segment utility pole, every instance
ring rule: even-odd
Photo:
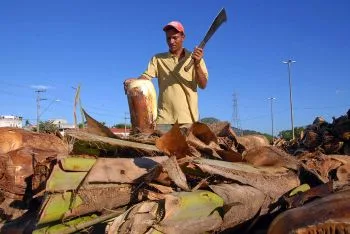
[[[291,73],[290,71],[291,63],[295,63],[296,61],[290,59],[286,61],[283,61],[284,64],[288,64],[288,70],[289,82],[289,86],[290,102],[290,110],[291,120],[292,134],[292,138],[294,141],[295,137],[294,126],[293,113],[293,109],[292,94],[292,90]]]
[[[238,134],[238,135],[243,135],[243,131],[241,129],[239,116],[238,109],[238,101],[237,94],[235,93],[233,93],[233,110],[232,123],[233,127],[237,128]]]
[[[84,129],[86,119],[85,119],[84,115],[81,101],[80,96],[80,90],[81,88],[80,83],[76,89],[76,87],[72,87],[72,89],[74,89],[76,91],[74,101],[73,113],[74,117],[74,124],[75,128],[78,128],[77,118],[76,111],[77,105],[79,102],[79,106],[82,120],[82,125]]]
[[[40,121],[40,101],[44,100],[48,100],[44,98],[39,97],[41,96],[39,95],[44,92],[45,92],[47,91],[43,89],[39,89],[35,91],[37,94],[36,103],[37,101],[37,132],[40,132],[40,125],[39,127],[40,123],[39,125]]]
[[[268,100],[270,100],[270,104],[271,120],[271,129],[272,127],[271,131],[272,139],[272,145],[274,141],[274,125],[273,110],[273,100],[275,100],[277,99],[273,97],[269,97]]]

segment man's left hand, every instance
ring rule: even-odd
[[[198,65],[200,62],[203,56],[203,49],[199,47],[195,47],[194,52],[193,50],[192,57],[193,59],[195,64]]]

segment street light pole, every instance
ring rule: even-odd
[[[131,119],[130,118],[126,116],[130,113],[125,112],[125,114],[124,121],[125,119],[124,126],[124,135],[126,138],[126,126],[127,122],[126,124],[127,119]]]
[[[295,63],[296,61],[290,59],[286,61],[283,61],[284,64],[288,64],[288,68],[289,84],[290,101],[290,110],[291,120],[292,134],[292,138],[293,140],[295,139],[294,124],[293,115],[293,111],[292,94],[292,89],[291,74],[290,69],[291,63]]]
[[[273,110],[273,100],[277,100],[275,99],[277,98],[271,97],[267,99],[270,100],[270,104],[271,120],[271,129],[272,127],[271,131],[272,135],[271,133],[272,137],[272,144],[274,141],[274,125]]]
[[[37,132],[40,132],[40,125],[39,127],[40,119],[40,101],[45,100],[46,100],[48,99],[40,98],[40,93],[47,91],[43,89],[41,89],[39,90],[34,91],[37,92],[37,100],[36,98],[37,106]]]

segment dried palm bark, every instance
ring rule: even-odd
[[[298,159],[302,164],[301,165],[310,172],[317,176],[323,183],[326,183],[330,181],[335,179],[332,173],[332,171],[337,171],[340,166],[345,165],[349,165],[350,163],[350,162],[347,156],[333,155],[325,155],[321,153],[306,153],[299,156]],[[347,175],[343,175],[342,178],[344,179]]]
[[[300,183],[297,175],[294,171],[281,167],[255,167],[246,163],[231,163],[222,161],[206,159],[198,159],[194,159],[192,162],[204,172],[214,175],[221,176],[225,178],[245,185],[249,185],[261,191],[269,197],[270,197],[272,201],[275,201],[285,193],[293,188],[297,187]]]
[[[350,190],[340,192],[335,193],[309,203],[301,207],[286,211],[275,218],[269,227],[268,234],[291,233],[350,233],[350,203],[348,202],[350,198]]]
[[[350,184],[350,164],[345,164],[347,165],[343,165],[337,168],[337,172],[336,175],[338,180],[341,181],[349,182]]]
[[[303,155],[297,159],[272,146],[255,147],[249,150],[239,143],[229,124],[218,124],[213,127],[200,123],[196,123],[187,128],[180,128],[177,124],[167,133],[155,141],[156,146],[99,136],[84,132],[69,132],[67,138],[86,143],[87,149],[112,150],[139,150],[144,156],[149,152],[155,152],[159,155],[165,154],[169,156],[122,158],[108,158],[85,156],[64,157],[48,170],[42,170],[42,177],[38,177],[38,181],[47,181],[45,199],[41,207],[39,223],[41,230],[55,230],[47,228],[64,228],[53,224],[66,223],[72,218],[72,223],[65,227],[64,233],[79,230],[74,228],[95,224],[109,212],[126,205],[133,207],[116,218],[109,226],[108,231],[112,233],[174,233],[183,232],[200,233],[214,231],[223,231],[244,223],[254,218],[272,212],[271,207],[276,207],[279,199],[300,184],[298,173],[301,164],[321,178],[324,182],[336,178],[341,182],[347,183],[349,178],[347,157],[340,157],[336,155],[329,155],[327,159]],[[90,149],[88,145],[97,145]],[[189,191],[177,193],[173,191]],[[92,213],[101,217],[91,216]],[[206,159],[202,157],[217,159]]]
[[[40,211],[37,225],[41,227],[51,226],[53,222],[64,222],[70,219],[83,216],[88,214],[99,213],[99,214],[109,212],[114,208],[123,206],[129,203],[131,199],[131,195],[132,187],[129,185],[115,185],[111,184],[109,185],[98,185],[82,188],[75,192],[70,191],[59,193],[47,194]]]
[[[162,217],[162,211],[164,210],[159,202],[146,201],[146,202],[139,203],[135,205],[109,223],[106,228],[106,233],[112,234],[113,233],[146,233],[149,228],[155,223],[159,221]]]
[[[217,138],[218,139],[218,143],[222,148],[227,149],[231,149],[236,152],[242,153],[244,149],[243,150],[243,146],[238,143],[237,136],[235,132],[233,130],[229,122],[220,122],[216,123],[210,124],[208,126],[213,132]]]
[[[161,165],[164,171],[168,174],[170,179],[179,187],[183,190],[185,191],[189,191],[190,190],[188,186],[185,174],[183,173],[176,160],[176,158],[174,155],[167,160],[163,162],[162,163]]]
[[[192,124],[188,129],[184,129],[183,132],[180,129],[178,124],[175,124],[171,130],[156,140],[156,146],[168,155],[176,155],[177,158],[182,158],[187,156],[204,157],[214,158],[222,160],[231,161],[242,161],[242,157],[240,153],[236,152],[231,148],[226,147],[219,145],[218,139],[208,126],[202,123],[197,123]]]
[[[211,192],[198,190],[194,192],[183,192],[166,195],[165,202],[165,214],[163,219],[153,227],[163,233],[202,233],[216,229],[222,224],[222,219],[219,213],[220,209],[223,205],[223,201],[221,197]]]
[[[338,181],[342,182],[346,182],[350,183],[350,158],[349,156],[341,155],[328,155],[331,159],[339,161],[343,164],[337,168],[336,171],[336,176]]]
[[[227,130],[228,125],[224,125],[220,131],[218,125],[217,125],[215,130],[218,131],[221,136],[219,139],[216,134],[212,131],[210,127],[202,123],[197,122],[192,124],[187,135],[186,139],[189,145],[191,145],[201,152],[212,157],[220,159],[227,161],[236,162],[242,161],[242,157],[240,153],[238,153],[234,144],[236,139],[231,139],[234,137],[234,133]],[[226,133],[228,137],[224,137]]]
[[[73,208],[73,207],[65,213],[63,219],[82,216],[87,214],[99,212],[109,211],[117,207],[120,207],[129,204],[133,196],[133,187],[127,184],[118,185],[112,184],[107,185],[102,185],[84,186],[79,189],[75,194],[75,199],[82,199],[82,204]]]
[[[153,170],[162,163],[167,161],[168,157],[139,158],[100,158],[96,159],[73,157],[66,158],[55,165],[46,186],[46,199],[43,203],[41,209],[38,224],[46,224],[52,222],[62,221],[65,219],[93,213],[109,210],[129,204],[134,196],[138,202],[138,190],[136,187],[145,182],[150,181],[158,175],[157,172],[153,173]],[[144,176],[152,176],[148,179]]]
[[[165,196],[165,199],[157,202],[145,202],[135,205],[122,215],[116,218],[107,228],[107,233],[191,233],[202,233],[217,229],[223,221],[219,213],[219,209],[223,206],[223,201],[221,197],[209,191],[198,191],[194,192],[185,192],[173,193]]]
[[[49,170],[52,162],[67,155],[68,155],[68,147],[63,141],[54,135],[29,132],[22,129],[12,128],[0,128],[0,172],[1,170],[0,188],[4,190],[8,196],[21,200],[27,191],[38,193],[42,181],[38,180],[38,178],[32,179],[36,166],[41,165]],[[47,176],[40,179],[46,180]]]
[[[301,151],[309,151],[311,152],[320,151],[326,154],[350,154],[348,147],[350,139],[350,118],[349,114],[338,117],[340,118],[333,118],[333,122],[331,123],[326,122],[323,118],[319,117],[316,118],[311,125],[307,126],[302,137],[296,140],[294,145],[290,142],[286,142],[282,145],[279,146],[292,154],[297,154]]]
[[[99,122],[97,121],[89,115],[87,113],[83,108],[82,110],[84,115],[87,122],[87,129],[86,127],[87,132],[88,132],[95,135],[107,137],[120,139],[120,137],[119,137],[113,133],[110,129]]]
[[[163,155],[163,152],[153,145],[134,142],[126,140],[116,139],[108,137],[104,137],[81,131],[72,130],[66,132],[67,142],[73,142],[73,154],[87,154],[91,155],[100,156],[107,152],[111,152],[114,156],[116,155],[124,157],[131,157],[150,156]]]
[[[0,189],[6,200],[0,204],[0,209],[2,210],[4,218],[10,221],[22,217],[28,208],[28,203],[32,202],[32,196],[44,189],[46,181],[49,175],[51,169],[56,160],[63,158],[69,153],[69,146],[59,138],[53,135],[40,133],[35,133],[16,128],[0,128]],[[45,171],[40,177],[35,175],[40,164]]]
[[[350,140],[350,116],[348,115],[346,116],[342,116],[337,119],[336,118],[333,122],[334,127],[333,130],[336,135],[343,140],[348,141]]]
[[[161,163],[166,161],[168,159],[167,155],[162,157],[155,157],[129,158],[99,158],[95,164],[89,172],[84,182],[89,184],[100,183],[130,183],[128,184],[136,183],[140,183],[139,179],[144,179],[143,176],[150,172]]]
[[[28,148],[41,150],[55,152],[59,155],[63,155],[64,156],[68,154],[69,150],[68,145],[59,138],[53,135],[49,134],[40,133],[36,133],[24,130],[24,129],[6,127],[4,128],[0,128],[0,154],[5,154],[11,151],[18,150],[16,149],[28,147]]]
[[[265,136],[261,135],[249,135],[245,136],[241,136],[237,137],[238,143],[244,146],[244,150],[247,151],[254,148],[263,146],[267,146],[270,144],[268,140]]]
[[[261,147],[257,147],[252,149],[248,151],[247,152],[244,157],[244,161],[245,161],[255,166],[266,166],[283,167],[295,170],[297,170],[299,166],[299,162],[295,158],[274,146],[263,146]]]
[[[348,141],[344,143],[344,147],[343,150],[345,155],[350,155],[350,141]]]
[[[261,191],[251,186],[246,185],[232,184],[218,184],[216,185],[210,185],[210,188],[218,195],[223,198],[224,202],[223,222],[218,229],[222,231],[236,226],[246,221],[251,219],[255,216],[262,210],[266,210],[270,204],[270,199]]]
[[[302,143],[306,148],[310,150],[310,149],[313,150],[318,147],[321,146],[322,142],[322,139],[318,132],[317,132],[313,130],[309,130],[304,133],[304,138],[302,139]]]
[[[176,156],[176,158],[181,158],[186,156],[187,155],[191,155],[189,146],[188,145],[185,137],[181,132],[178,123],[175,123],[171,130],[166,133],[160,138],[156,140],[156,144],[157,148],[166,154]]]

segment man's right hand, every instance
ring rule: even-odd
[[[127,94],[127,90],[130,83],[131,82],[135,80],[140,79],[149,80],[148,78],[142,75],[140,77],[136,78],[130,78],[125,80],[124,83],[124,88],[125,94]]]
[[[130,83],[131,82],[134,80],[138,79],[136,78],[128,78],[130,79],[126,79],[123,84],[124,84],[124,88],[125,94],[127,94],[127,90]]]

